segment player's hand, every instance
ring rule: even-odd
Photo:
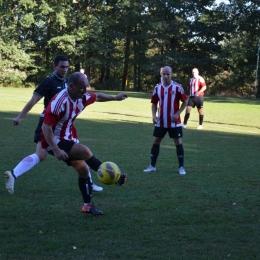
[[[171,119],[172,122],[176,122],[178,120],[179,116],[179,114],[174,114]]]
[[[158,121],[158,117],[156,116],[152,118],[153,123],[156,124]]]
[[[13,119],[13,124],[16,126],[20,124],[21,120],[21,118],[19,117],[17,117]]]
[[[116,95],[116,100],[120,101],[123,100],[127,98],[127,94],[123,93],[119,93],[121,94]]]
[[[53,152],[55,156],[58,160],[67,160],[69,157],[67,153],[63,150],[56,148],[58,149],[54,149]]]

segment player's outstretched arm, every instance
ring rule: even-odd
[[[15,126],[19,125],[22,119],[32,108],[42,97],[38,95],[34,94],[33,95],[30,101],[28,101],[28,102],[24,107],[20,113],[17,117],[13,119],[13,123]]]
[[[96,95],[96,101],[100,102],[113,101],[121,101],[127,98],[127,94],[123,93],[119,93],[119,94],[115,96],[107,95],[109,94],[99,93],[95,93]]]

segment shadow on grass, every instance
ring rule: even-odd
[[[251,126],[247,124],[236,124],[220,122],[205,120],[204,119],[204,123],[211,124],[216,125],[214,124],[219,125],[232,126],[236,127],[240,126],[239,127],[249,128],[247,129],[252,129],[252,126]],[[260,127],[254,126],[254,128],[259,129],[260,129]],[[194,120],[189,120],[192,121]]]
[[[235,103],[244,104],[248,104],[252,105],[252,104],[256,105],[260,105],[260,98],[244,98],[226,97],[209,96],[205,96],[205,101],[209,100],[210,102],[215,103]]]

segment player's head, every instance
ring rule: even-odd
[[[74,100],[78,99],[84,97],[82,96],[86,93],[86,89],[89,85],[89,82],[87,78],[83,73],[79,72],[76,72],[70,75],[68,82],[68,89],[70,97]]]
[[[199,70],[197,68],[193,68],[192,71],[193,78],[194,76],[196,78],[199,74]]]
[[[162,76],[164,85],[169,85],[171,83],[172,73],[172,68],[168,66],[165,66],[162,71]]]
[[[55,57],[54,62],[54,70],[58,76],[62,77],[60,78],[65,78],[68,71],[69,66],[69,62],[67,57],[64,55],[59,55]]]
[[[59,62],[62,61],[68,61],[68,58],[64,55],[58,55],[54,58],[54,62],[53,62],[55,66],[58,66]]]

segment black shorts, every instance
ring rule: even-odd
[[[153,136],[156,137],[160,138],[164,138],[164,137],[168,131],[168,133],[169,137],[175,139],[181,138],[183,135],[182,130],[182,126],[174,128],[169,128],[155,127],[154,129]]]
[[[75,143],[75,142],[67,140],[62,140],[58,143],[58,147],[62,150],[64,150],[67,154],[69,157],[70,153],[70,152],[72,148]],[[71,159],[67,159],[69,160],[66,160],[63,162],[67,163],[68,166],[71,166],[71,162],[70,164]],[[54,155],[53,151],[51,150],[47,150],[48,153],[52,155]],[[73,160],[83,160],[83,158],[73,158]]]
[[[194,108],[196,106],[198,109],[203,108],[204,98],[204,96],[191,96],[188,101],[187,107],[188,106],[190,106]]]
[[[41,141],[42,123],[43,124],[44,117],[40,117],[39,120],[38,124],[35,130],[34,141],[35,143],[39,143],[37,142]]]

